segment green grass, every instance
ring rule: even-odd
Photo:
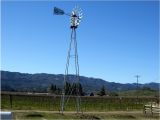
[[[17,120],[45,120],[62,119],[60,120],[65,119],[77,119],[94,120],[100,120],[104,119],[111,120],[157,120],[159,119],[158,116],[147,116],[143,115],[141,111],[139,112],[134,113],[132,112],[133,113],[127,112],[123,112],[117,113],[119,112],[107,113],[108,112],[104,113],[86,113],[82,114],[70,113],[66,113],[62,115],[63,114],[58,113],[36,112],[14,112],[14,119]]]
[[[16,120],[20,119],[24,119],[35,120],[35,119],[40,120],[44,119],[44,118],[48,120],[55,119],[88,119],[99,118],[94,116],[95,115],[84,115],[70,114],[62,114],[64,115],[57,113],[52,113],[54,114],[50,113],[35,113],[37,112],[31,113],[25,113],[19,112],[21,113],[14,113],[15,116],[14,116]]]

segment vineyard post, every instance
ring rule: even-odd
[[[84,111],[86,111],[86,110],[87,98],[83,98],[84,102]]]
[[[120,99],[120,110],[122,110],[122,97],[120,97],[119,101]]]
[[[112,102],[110,98],[109,100],[109,111],[110,109],[110,103]]]
[[[9,95],[10,103],[10,107],[12,110],[12,95]]]

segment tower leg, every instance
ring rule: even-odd
[[[80,113],[81,109],[81,101],[79,87],[79,71],[78,56],[77,48],[76,33],[76,28],[73,27],[71,30],[71,38],[68,52],[67,59],[66,67],[65,71],[64,80],[64,86],[62,92],[61,101],[61,105],[59,106],[61,106],[60,110],[62,114],[63,114],[63,113],[65,109],[66,104],[68,103],[69,99],[72,94],[73,90],[70,91],[69,93],[70,93],[69,95],[67,94],[68,99],[65,99],[65,92],[66,92],[65,90],[66,82],[68,78],[67,75],[68,77],[68,71],[71,54],[72,44],[74,49],[74,53],[73,57],[74,55],[75,65],[75,77],[76,75],[74,82],[72,83],[76,83],[76,109],[77,113]]]

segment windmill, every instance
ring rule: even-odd
[[[78,7],[77,6],[72,10],[71,14],[66,13],[62,10],[56,7],[54,7],[54,14],[57,15],[65,15],[70,16],[70,21],[71,35],[69,47],[68,51],[67,60],[65,71],[64,80],[64,86],[62,91],[60,108],[60,112],[63,114],[64,111],[66,106],[67,105],[70,98],[72,94],[73,90],[73,89],[71,86],[72,90],[71,88],[67,95],[66,95],[65,91],[66,81],[69,79],[68,74],[68,70],[70,63],[70,59],[71,57],[74,58],[75,71],[75,75],[74,80],[71,85],[74,85],[72,84],[76,83],[76,93],[75,97],[76,105],[76,109],[77,113],[78,113],[82,112],[81,107],[81,101],[79,87],[80,83],[79,85],[79,71],[78,54],[77,47],[76,34],[76,30],[78,27],[81,21],[82,17],[82,10]],[[71,54],[71,49],[74,49],[74,53]]]

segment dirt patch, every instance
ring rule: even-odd
[[[45,117],[39,113],[32,113],[30,114],[25,115],[27,119],[28,118],[38,118]]]
[[[96,116],[92,115],[88,115],[82,114],[84,115],[80,115],[76,116],[80,119],[91,120],[100,120],[100,118]]]
[[[111,115],[112,118],[114,118],[118,119],[116,118],[121,119],[135,119],[137,118],[131,115]]]

